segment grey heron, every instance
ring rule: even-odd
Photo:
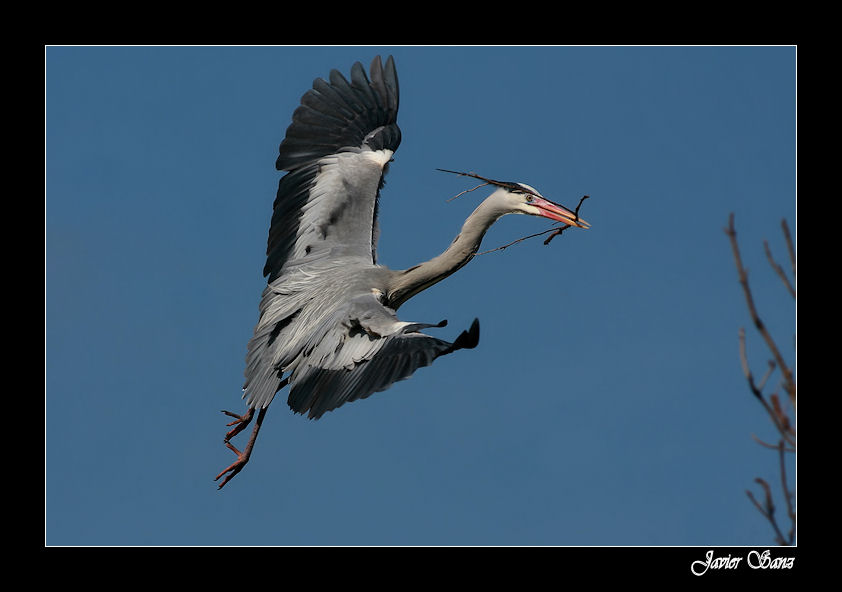
[[[221,490],[248,462],[266,411],[278,391],[289,386],[288,405],[294,411],[316,419],[342,405],[382,391],[443,355],[477,346],[479,335],[478,319],[451,342],[425,334],[422,330],[446,326],[446,320],[435,324],[401,321],[395,313],[407,300],[459,270],[474,257],[488,228],[506,214],[524,214],[541,217],[586,229],[589,225],[572,211],[541,196],[533,187],[522,183],[496,181],[470,173],[495,189],[466,219],[458,235],[441,255],[407,269],[393,270],[376,263],[378,201],[388,167],[402,139],[397,122],[399,86],[393,57],[383,63],[379,56],[372,61],[368,76],[359,61],[352,66],[349,80],[333,69],[328,80],[318,78],[303,96],[280,146],[275,168],[286,172],[279,182],[267,241],[267,257],[263,272],[268,279],[259,304],[259,319],[248,345],[243,393],[248,407],[243,415],[222,411],[233,418],[223,443],[238,456],[236,461],[216,476]],[[240,451],[229,441],[250,424],[257,410],[257,417],[246,447]]]

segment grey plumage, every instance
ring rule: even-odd
[[[371,64],[371,83],[359,62],[352,67],[350,83],[335,69],[329,74],[330,83],[319,78],[302,98],[279,150],[276,169],[290,172],[281,179],[273,208],[264,273],[270,283],[277,278],[288,258],[297,259],[315,249],[343,248],[342,238],[350,238],[352,242],[376,242],[376,206],[383,180],[383,167],[364,166],[368,161],[359,155],[366,152],[397,150],[402,136],[396,122],[399,100],[399,87],[393,59],[389,56],[384,67],[378,55]],[[332,225],[336,229],[345,229],[344,236],[326,236],[327,228]],[[342,189],[342,183],[352,184],[352,188]]]
[[[315,419],[347,402],[365,398],[411,376],[419,368],[430,365],[437,357],[477,345],[480,333],[477,319],[451,343],[423,333],[424,329],[444,327],[446,323],[401,322],[395,313],[406,300],[457,271],[475,256],[486,230],[503,215],[514,213],[542,216],[586,229],[587,224],[566,208],[545,199],[528,185],[482,179],[496,188],[469,216],[456,238],[442,254],[406,270],[391,270],[376,263],[378,201],[388,166],[402,139],[397,122],[399,87],[393,59],[389,56],[384,65],[378,56],[371,63],[370,78],[358,62],[351,69],[350,81],[334,69],[327,80],[318,79],[300,101],[279,150],[276,167],[287,173],[281,178],[273,207],[264,271],[267,281],[259,306],[259,319],[248,345],[243,393],[249,408],[243,416],[224,412],[236,418],[224,441],[239,459],[216,477],[229,473],[220,488],[242,469],[248,459],[267,407],[281,388],[289,386],[288,406]],[[241,453],[228,442],[250,422],[256,409],[260,411],[247,448]]]
[[[249,406],[259,408],[268,406],[285,377],[289,378],[290,392],[287,403],[293,410],[316,418],[346,402],[366,397],[410,376],[417,368],[431,364],[436,357],[455,350],[454,344],[422,334],[420,330],[445,324],[400,322],[393,308],[386,305],[383,297],[395,272],[354,257],[326,257],[286,267],[284,273],[264,290],[260,308],[260,320],[249,344],[244,391]],[[478,338],[478,322],[459,343],[458,348],[475,346]]]
[[[334,69],[328,82],[318,78],[302,99],[279,150],[276,168],[289,171],[281,180],[272,215],[264,274],[269,278],[260,305],[260,318],[248,347],[244,395],[250,408],[266,408],[279,388],[289,384],[288,405],[295,411],[316,418],[346,402],[364,398],[410,376],[418,368],[455,349],[455,344],[420,333],[420,329],[444,325],[401,322],[385,298],[396,273],[376,264],[377,202],[388,162],[401,141],[396,121],[399,98],[397,75],[391,56],[383,66],[378,56],[372,63],[370,81],[359,62],[352,67],[350,82]],[[458,343],[460,348],[475,346],[478,339],[478,322]]]

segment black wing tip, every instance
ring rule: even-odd
[[[479,321],[476,317],[468,330],[462,332],[457,338],[453,344],[452,350],[463,349],[473,349],[478,345],[480,333],[479,328]]]
[[[396,122],[399,103],[399,87],[393,55],[387,56],[385,66],[378,54],[372,61],[368,76],[364,67],[358,60],[350,68],[350,81],[337,69],[332,69],[326,81],[318,77],[313,84],[313,88],[302,97],[301,106],[293,115],[293,119],[279,148],[279,153],[275,163],[277,169],[289,171],[346,147],[360,148],[364,143],[376,150],[386,148],[396,151],[401,139],[400,132]],[[344,119],[344,124],[337,122],[337,118]]]

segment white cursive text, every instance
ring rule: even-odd
[[[737,570],[743,557],[728,555],[714,558],[714,550],[707,550],[704,561],[698,560],[691,563],[691,571],[695,576],[700,576],[711,570]],[[769,550],[762,551],[752,550],[747,553],[745,565],[754,570],[761,569],[793,569],[795,557],[782,557],[772,558]]]

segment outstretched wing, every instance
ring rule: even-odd
[[[400,144],[401,134],[396,122],[399,100],[399,87],[393,59],[389,56],[384,66],[378,56],[371,62],[369,78],[359,61],[352,66],[349,82],[338,70],[332,70],[328,80],[316,79],[311,90],[304,94],[279,149],[276,168],[288,172],[280,181],[275,201],[267,245],[267,258],[263,273],[272,283],[289,262],[314,260],[328,255],[363,258],[374,264],[377,235],[377,202],[387,165]]]
[[[435,359],[459,349],[476,347],[479,337],[479,325],[477,320],[452,343],[421,333],[424,328],[446,326],[446,320],[434,325],[399,321],[392,310],[382,306],[372,298],[370,304],[344,323],[333,325],[324,338],[295,365],[289,378],[290,388],[288,403],[291,409],[315,419],[347,402],[365,398],[374,393],[388,389],[395,382],[409,378],[418,368],[431,365]]]

